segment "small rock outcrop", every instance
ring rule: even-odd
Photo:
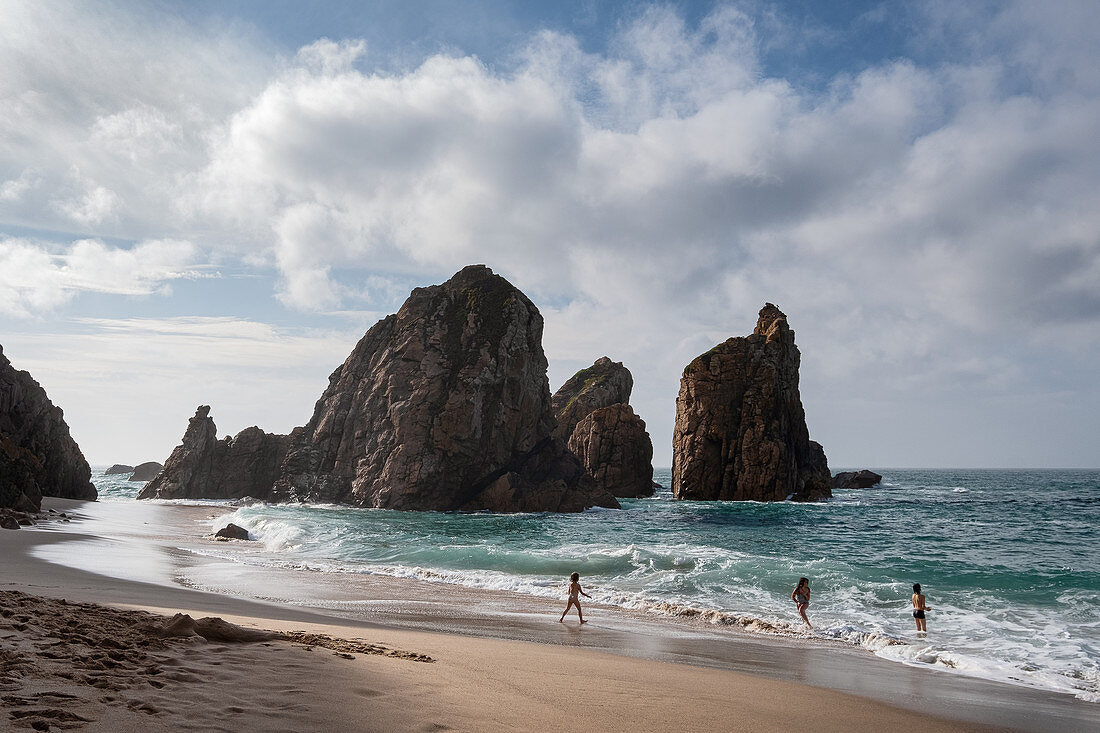
[[[232,499],[248,496],[268,498],[287,447],[287,436],[268,434],[256,427],[247,428],[234,437],[219,440],[213,419],[209,417],[210,406],[200,406],[190,420],[181,445],[175,448],[163,467],[139,494],[138,498],[184,499],[207,498]]]
[[[161,473],[143,489],[139,498],[238,498],[246,495],[272,501],[318,501],[407,510],[576,511],[594,506],[619,507],[614,497],[599,488],[560,438],[554,436],[546,360],[541,344],[543,321],[538,309],[522,292],[484,266],[467,266],[444,284],[414,290],[398,312],[378,322],[363,337],[343,364],[332,374],[309,422],[287,436],[269,435],[254,427],[219,443],[208,407],[200,407]]]
[[[163,465],[158,462],[152,461],[140,464],[133,469],[128,479],[130,481],[142,481],[146,482],[150,481],[163,469]]]
[[[114,464],[103,473],[106,475],[130,474],[134,471],[134,467],[122,464]]]
[[[245,528],[230,522],[227,526],[220,529],[214,535],[216,539],[222,539],[251,540],[249,533]]]
[[[43,495],[72,499],[95,500],[98,492],[90,481],[91,470],[78,446],[71,436],[60,407],[54,406],[43,389],[26,371],[16,370],[4,355],[0,346],[0,506],[26,511],[38,511]]]
[[[883,476],[867,469],[854,472],[841,472],[834,476],[832,480],[832,488],[837,489],[863,489],[870,488],[880,483]]]
[[[809,438],[798,387],[800,354],[785,315],[770,302],[761,310],[755,331],[748,337],[733,337],[693,360],[683,371],[673,438],[672,492],[677,499],[779,501],[789,498],[799,501],[831,497],[831,478],[823,448]]]
[[[566,442],[570,450],[578,456],[599,487],[620,498],[651,496],[654,492],[652,480],[652,443],[644,422],[628,405],[633,385],[632,375],[624,365],[605,356],[573,375],[552,397],[552,407],[558,422],[554,434]]]

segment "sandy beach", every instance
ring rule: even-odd
[[[1100,720],[1095,706],[1064,696],[906,667],[848,650],[651,623],[606,609],[591,608],[589,625],[557,624],[557,609],[540,599],[492,595],[404,579],[339,579],[326,574],[243,566],[196,555],[186,547],[211,542],[200,535],[198,520],[220,513],[218,508],[153,505],[88,504],[50,500],[46,505],[74,513],[74,522],[0,533],[3,570],[0,586],[0,685],[5,725],[27,729],[291,731],[548,730],[570,725],[605,731],[696,731],[883,730],[916,725],[927,731],[994,730],[1087,730]]]

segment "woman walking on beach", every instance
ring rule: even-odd
[[[568,590],[569,595],[566,609],[563,612],[559,622],[564,622],[564,617],[571,607],[576,606],[581,625],[587,623],[584,619],[578,595],[583,595],[587,598],[592,597],[583,591],[579,582],[579,573],[573,572],[570,577],[570,582]]]
[[[796,604],[797,609],[806,625],[812,630],[813,627],[808,618],[806,612],[810,604],[810,590],[808,577],[800,578],[797,586],[791,594],[791,598]]]
[[[913,604],[913,615],[916,625],[916,630],[920,633],[926,632],[926,623],[925,612],[931,610],[926,604],[926,597],[922,594],[920,584],[918,583],[913,585],[912,606]]]

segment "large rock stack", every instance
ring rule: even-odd
[[[364,506],[417,510],[579,511],[592,506],[619,506],[613,496],[597,488],[580,462],[552,432],[554,425],[543,350],[541,313],[522,292],[484,266],[468,266],[442,285],[415,289],[399,311],[377,323],[361,339],[343,365],[332,374],[309,422],[286,436],[268,436],[257,429],[249,438],[252,456],[266,456],[251,468],[230,464],[213,448],[213,427],[195,426],[195,419],[209,419],[201,407],[183,442],[142,497],[169,496],[184,490],[192,496],[239,496],[242,470],[261,476],[265,486],[250,485],[246,492],[258,498],[349,503]]]
[[[677,499],[782,501],[786,499],[815,500],[831,496],[831,478],[822,446],[810,440],[798,388],[800,354],[784,314],[770,302],[760,312],[756,328],[751,336],[731,338],[693,360],[684,370],[678,399],[673,441],[672,490]]]
[[[468,266],[442,285],[415,289],[398,312],[372,327],[332,377],[309,422],[294,432],[277,490],[289,497],[348,501],[361,505],[402,509],[484,509],[508,511],[577,511],[592,505],[618,506],[613,497],[595,489],[574,457],[551,434],[554,427],[542,340],[543,320],[537,308],[522,292],[484,266]]]
[[[5,356],[0,345],[0,507],[16,508],[22,511],[38,511],[42,495],[73,499],[96,500],[97,492],[90,480],[90,467],[70,434],[60,407],[54,406],[41,386],[25,371],[16,370]]]
[[[652,459],[653,452],[652,443],[644,422],[628,404],[633,384],[631,373],[621,362],[613,362],[605,356],[569,379],[552,397],[552,406],[558,421],[554,434],[567,441],[568,449],[578,456],[597,485],[618,497],[644,497],[654,494]]]

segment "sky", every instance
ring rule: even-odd
[[[1095,0],[817,2],[813,0],[672,3],[469,1],[299,3],[286,0],[98,3],[0,0],[0,342],[8,359],[43,384],[92,464],[165,460],[199,404],[209,404],[221,435],[253,425],[281,433],[306,422],[330,375],[373,322],[398,308],[413,287],[442,282],[466,264],[484,263],[525,292],[543,313],[551,390],[604,354],[634,374],[633,404],[653,436],[656,466],[669,466],[679,375],[690,360],[728,337],[750,333],[765,301],[786,312],[802,354],[801,392],[811,436],[824,445],[831,467],[1100,467],[1100,6]]]

